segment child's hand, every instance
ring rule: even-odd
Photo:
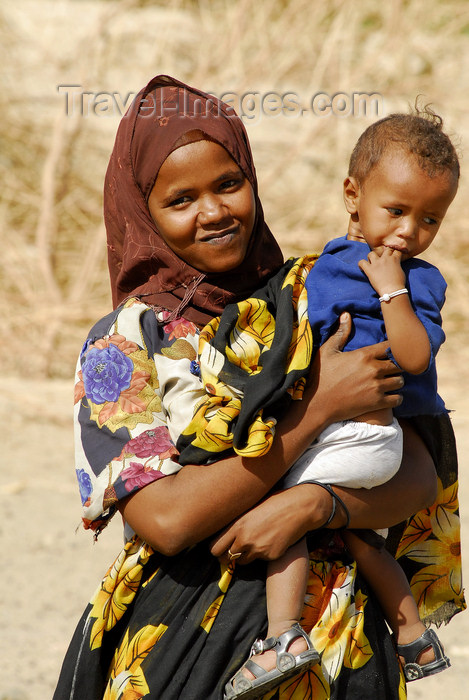
[[[368,256],[367,260],[361,260],[358,264],[361,270],[365,273],[374,289],[380,297],[387,293],[391,293],[406,286],[406,281],[405,274],[401,266],[402,255],[400,251],[382,246],[371,251]]]

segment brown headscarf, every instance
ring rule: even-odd
[[[138,95],[121,121],[105,179],[104,208],[108,247],[108,257],[114,307],[130,296],[140,296],[146,303],[175,312],[199,324],[205,324],[214,316],[219,315],[227,304],[245,298],[283,264],[283,258],[279,246],[264,221],[262,206],[258,197],[256,176],[250,148],[244,125],[231,108],[214,97],[184,84],[168,76],[155,76]],[[241,265],[230,271],[218,274],[204,274],[192,267],[174,253],[160,236],[148,208],[147,202],[161,165],[187,132],[199,130],[224,147],[243,172],[253,188],[256,205],[256,218],[246,257]]]

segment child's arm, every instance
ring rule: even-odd
[[[431,347],[427,333],[423,325],[416,315],[410,302],[408,294],[402,294],[381,303],[381,309],[391,350],[394,358],[402,369],[412,374],[419,374],[426,370],[431,358]],[[381,298],[384,294],[389,294],[405,287],[406,279],[401,266],[402,254],[398,251],[386,247],[372,251],[368,256],[368,260],[361,260],[359,264],[361,270],[366,274],[371,284]]]

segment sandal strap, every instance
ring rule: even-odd
[[[299,623],[295,623],[289,630],[282,634],[278,638],[278,645],[277,654],[285,653],[291,643],[296,639],[300,637],[304,638],[307,643],[308,649],[312,649],[313,646],[309,637],[303,629]]]
[[[421,636],[412,642],[407,644],[397,644],[397,652],[405,659],[404,672],[407,680],[410,681],[432,675],[450,667],[450,662],[449,658],[445,656],[444,649],[436,633],[431,629],[427,629]],[[431,647],[435,656],[434,660],[425,664],[419,664],[417,660],[419,653]]]
[[[256,679],[260,677],[266,673],[266,670],[256,663],[249,658],[245,663],[243,667],[253,674],[254,678]]]
[[[291,642],[300,637],[304,638],[307,644],[308,649],[312,649],[313,646],[309,636],[308,636],[299,623],[294,623],[290,629],[283,633],[278,637],[273,636],[264,640],[258,639],[254,642],[251,648],[251,656],[261,654],[265,651],[272,649],[276,650],[277,655],[286,652]]]
[[[276,647],[278,642],[278,638],[273,636],[265,640],[259,639],[255,640],[251,648],[250,656],[262,654],[265,651],[272,649]]]

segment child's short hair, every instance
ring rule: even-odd
[[[392,114],[370,125],[360,136],[352,152],[349,165],[349,176],[355,177],[361,185],[372,169],[376,166],[387,149],[393,144],[400,146],[405,150],[415,155],[421,168],[431,177],[449,169],[458,180],[460,171],[458,155],[450,139],[442,130],[444,120],[427,106],[421,112],[416,106],[416,112],[412,114],[404,114],[400,113]]]

